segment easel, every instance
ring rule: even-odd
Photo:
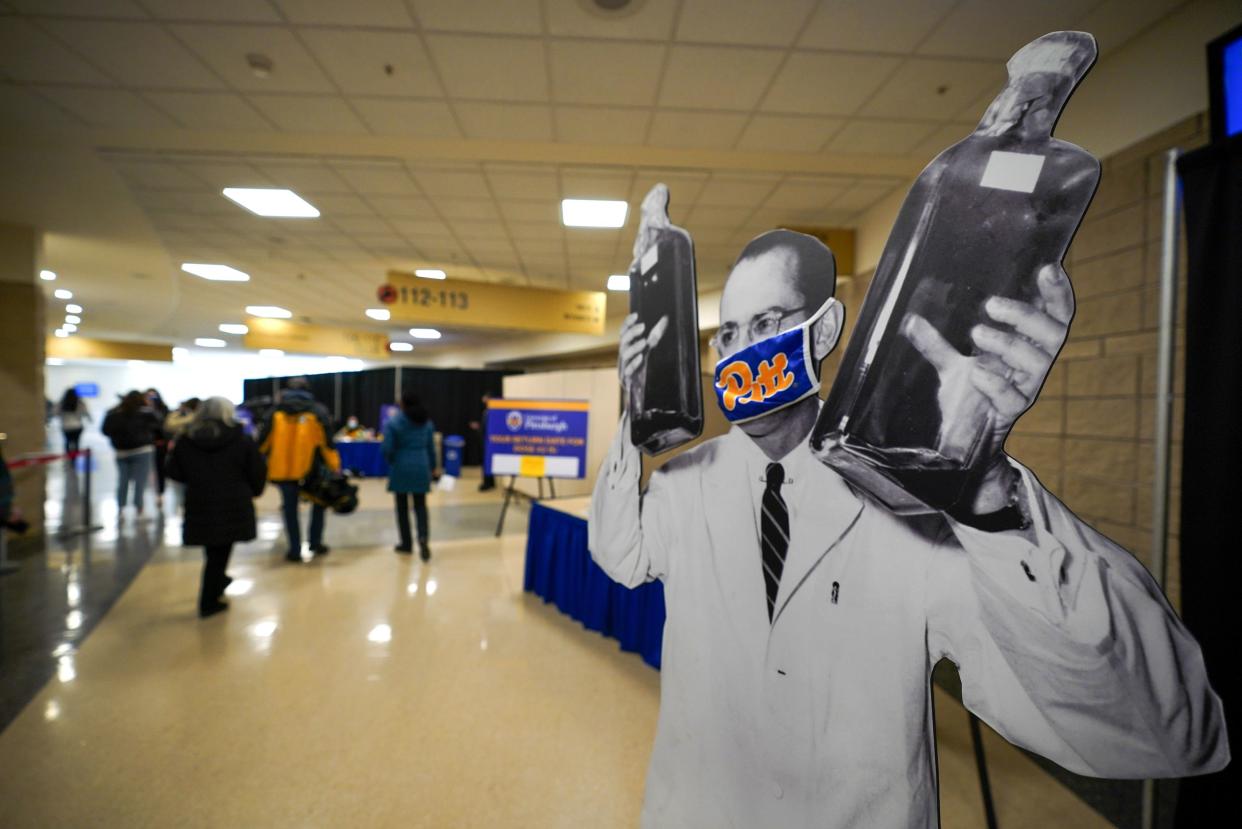
[[[505,518],[511,499],[515,494],[519,496],[525,494],[515,491],[516,480],[521,476],[511,474],[509,483],[505,491],[505,497],[495,533],[496,538],[501,535]],[[537,478],[538,488],[538,497],[541,501],[544,497],[543,490],[543,481],[547,480],[551,498],[556,497],[553,477],[543,476]]]

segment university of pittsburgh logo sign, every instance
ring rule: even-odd
[[[733,412],[738,404],[761,403],[794,386],[795,377],[788,369],[788,356],[779,352],[770,360],[762,360],[753,373],[750,365],[742,360],[735,360],[722,369],[716,383],[720,391],[720,399],[726,412]]]

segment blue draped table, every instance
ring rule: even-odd
[[[387,477],[389,470],[382,453],[382,441],[339,441],[334,445],[341,458],[342,468],[364,477]]]
[[[659,670],[665,613],[663,586],[658,580],[630,590],[614,582],[591,560],[588,550],[586,520],[550,507],[541,502],[534,502],[530,512],[525,568],[524,589],[539,596],[590,629],[620,641],[621,650],[639,653],[645,662]]]

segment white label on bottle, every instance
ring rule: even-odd
[[[655,267],[658,262],[658,244],[653,244],[643,255],[640,264],[641,272],[645,274]]]
[[[1045,160],[1045,156],[1039,155],[998,151],[992,151],[980,184],[984,187],[1029,193],[1034,190]]]

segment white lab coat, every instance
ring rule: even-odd
[[[631,587],[659,577],[664,582],[666,602],[660,715],[646,785],[643,827],[934,827],[939,823],[930,670],[942,656],[959,665],[966,706],[1005,737],[1078,773],[1107,777],[1172,777],[1218,770],[1229,760],[1221,703],[1209,686],[1198,645],[1170,608],[1149,574],[1131,555],[1080,521],[1020,466],[1025,497],[1038,539],[1033,546],[1019,532],[985,533],[942,518],[901,519],[853,491],[838,474],[818,462],[805,463],[790,511],[795,518],[772,623],[768,619],[746,454],[759,449],[737,428],[676,458],[654,474],[639,507],[640,462],[624,419],[594,489],[589,524],[592,557],[616,580]]]

